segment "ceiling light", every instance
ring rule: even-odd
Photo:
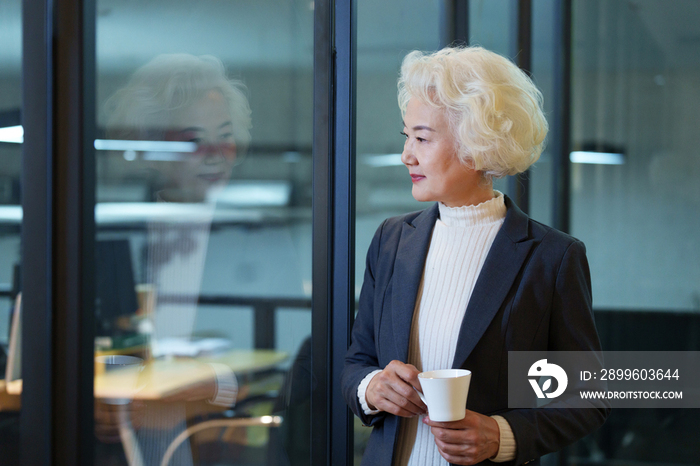
[[[160,152],[195,152],[197,149],[197,145],[191,142],[173,141],[159,141],[137,140],[124,140],[102,139],[97,139],[93,142],[96,150],[127,151]]]
[[[23,143],[23,133],[24,135],[23,127],[19,125],[15,126],[5,127],[0,128],[0,142],[13,143]]]
[[[231,183],[220,190],[210,193],[210,200],[215,201],[223,205],[242,207],[265,207],[287,206],[290,204],[292,191],[291,183],[284,180],[239,180]]]
[[[180,159],[172,153],[191,153],[197,151],[197,145],[191,142],[177,141],[164,141],[130,140],[97,139],[93,142],[95,150],[110,151],[121,151],[130,152],[129,157],[124,157],[131,161],[132,154],[137,151],[149,153],[145,158],[155,160],[165,160]],[[6,127],[0,127],[0,142],[11,143],[23,143],[23,139],[24,131],[21,125]],[[159,156],[152,153],[164,153],[173,154],[169,156]]]
[[[587,164],[621,165],[625,163],[625,159],[622,153],[603,152],[585,151],[574,151],[570,153],[570,160],[572,163]]]
[[[367,154],[364,158],[364,164],[374,167],[381,167],[400,166],[404,165],[401,159],[402,154]]]

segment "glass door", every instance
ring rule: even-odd
[[[411,194],[411,182],[401,158],[404,143],[402,118],[397,99],[397,78],[404,56],[412,50],[436,50],[448,43],[450,13],[443,1],[391,1],[375,2],[364,0],[357,2],[357,103],[357,126],[355,143],[357,152],[356,207],[355,300],[359,297],[364,278],[367,251],[377,228],[388,217],[426,208],[426,204],[416,201]],[[359,418],[354,417],[354,464],[360,464],[372,428],[363,426]]]
[[[586,243],[592,276],[594,310],[604,351],[700,351],[700,244],[697,233],[700,226],[700,192],[698,181],[700,169],[697,107],[700,103],[700,27],[695,19],[700,15],[700,4],[693,1],[664,2],[655,0],[613,2],[595,1],[573,1],[571,153],[571,233]],[[595,457],[617,463],[656,464],[693,464],[700,461],[694,410],[687,409],[615,409],[599,434],[572,452],[571,465]]]
[[[118,2],[98,0],[96,26],[95,248],[95,464],[114,465],[310,464],[311,338],[311,234],[313,103],[313,3],[298,1],[221,2],[213,0],[193,2]]]

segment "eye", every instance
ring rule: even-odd
[[[426,140],[426,139],[418,137],[415,139],[420,142],[425,142]]]
[[[401,131],[400,134],[406,138],[408,138],[408,135],[403,131]]]

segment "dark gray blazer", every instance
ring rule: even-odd
[[[600,427],[609,413],[609,409],[508,409],[507,362],[508,351],[600,351],[600,345],[593,319],[590,276],[583,243],[565,234],[530,219],[506,197],[507,214],[503,225],[497,234],[476,283],[460,330],[453,368],[465,368],[474,372],[466,408],[487,415],[499,414],[509,422],[517,442],[517,455],[515,461],[503,464],[517,465],[532,461],[547,453],[559,450]],[[347,354],[341,380],[344,397],[355,414],[367,425],[374,427],[363,457],[363,465],[391,466],[397,438],[399,418],[383,412],[373,416],[364,414],[357,398],[357,386],[370,371],[383,368],[392,360],[406,361],[413,312],[434,225],[440,215],[437,204],[426,210],[388,219],[377,230],[369,249],[358,314],[352,332],[352,342]]]

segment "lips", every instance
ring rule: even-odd
[[[219,172],[215,173],[199,174],[198,177],[199,178],[210,183],[218,182],[220,180],[224,177],[224,173],[222,172]]]
[[[415,174],[411,174],[410,176],[412,180],[412,182],[416,183],[417,182],[423,179],[425,179],[425,176]]]

